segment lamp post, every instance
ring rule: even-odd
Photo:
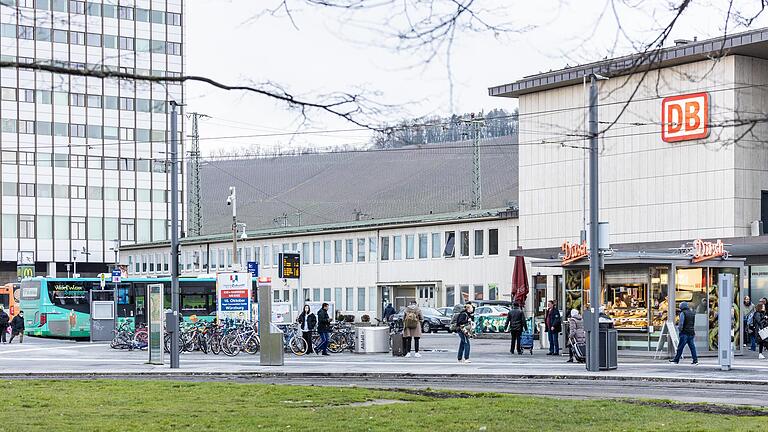
[[[177,108],[178,104],[174,101],[170,101],[171,108],[170,127],[170,153],[171,175],[171,288],[171,303],[173,322],[165,324],[175,330],[171,332],[170,361],[170,369],[179,368],[179,305],[180,296],[179,291],[179,213],[178,204],[179,200],[178,175],[178,168],[177,127],[178,129]]]
[[[232,242],[232,257],[233,269],[239,267],[239,263],[237,249],[237,232],[238,228],[236,208],[237,201],[236,194],[236,188],[233,186],[229,188],[230,193],[227,199],[227,205],[232,207],[232,235],[233,233]]]

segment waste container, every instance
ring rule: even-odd
[[[610,370],[617,369],[618,333],[616,329],[601,326],[599,333],[599,370]]]
[[[385,353],[389,351],[389,327],[356,327],[355,332],[355,353]]]

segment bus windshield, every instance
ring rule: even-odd
[[[42,283],[40,280],[23,280],[21,283],[21,294],[20,298],[23,300],[36,300],[40,298],[40,290]]]
[[[89,298],[89,292],[94,282],[78,281],[48,281],[48,292],[50,300],[53,305],[78,312],[86,313],[90,313]]]

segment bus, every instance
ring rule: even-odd
[[[4,285],[0,286],[0,304],[9,316],[12,319],[18,312],[18,308],[17,306],[19,298],[19,283],[9,283]]]
[[[32,336],[71,338],[88,338],[90,334],[90,305],[91,291],[102,291],[100,278],[55,278],[35,277],[22,280],[20,286],[20,309],[25,311],[25,333]],[[146,324],[146,302],[147,285],[160,283],[164,284],[164,308],[169,309],[171,304],[170,278],[125,278],[118,284],[107,282],[105,290],[114,290],[117,285],[117,316],[119,322],[128,321],[131,325]],[[188,319],[193,315],[205,320],[213,320],[216,312],[216,277],[179,278],[180,296],[180,314]]]

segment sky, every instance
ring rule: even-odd
[[[384,112],[364,118],[366,123],[376,126],[418,117],[517,108],[516,100],[488,97],[487,87],[509,83],[533,74],[634,52],[654,40],[676,15],[672,7],[679,1],[603,0],[542,0],[538,1],[478,0],[474,2],[486,23],[506,25],[515,31],[498,34],[489,31],[457,30],[449,56],[443,49],[432,59],[424,51],[398,50],[387,35],[388,25],[401,29],[405,21],[398,19],[399,5],[351,13],[326,7],[308,5],[302,0],[286,0],[292,11],[289,18],[283,10],[270,14],[283,0],[193,0],[186,2],[186,74],[205,76],[227,84],[253,84],[274,83],[310,101],[322,100],[323,96],[334,92],[365,93],[370,100],[388,107]],[[225,91],[193,82],[186,89],[187,112],[197,112],[207,115],[199,124],[203,154],[257,146],[264,149],[303,147],[363,146],[370,142],[371,132],[330,114],[310,110],[305,118],[281,101],[239,91]],[[673,45],[673,39],[702,39],[747,29],[742,22],[758,10],[760,1],[734,0],[729,15],[729,0],[694,1],[677,22],[665,46]],[[749,28],[766,27],[766,16],[760,15]],[[438,6],[453,3],[448,0],[433,0]],[[405,0],[412,4],[429,0]]]

